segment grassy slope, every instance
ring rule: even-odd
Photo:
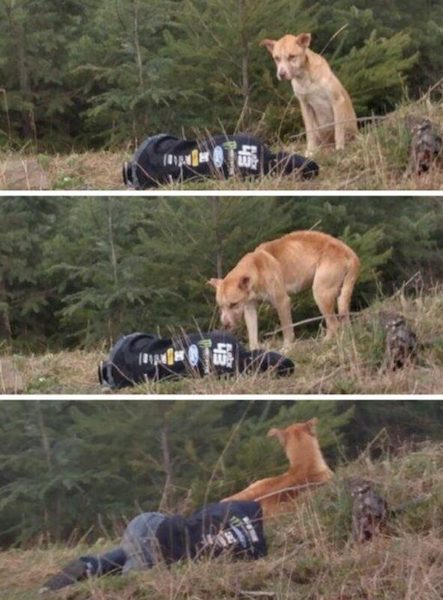
[[[124,393],[145,394],[179,393],[186,394],[293,394],[324,393],[399,394],[441,394],[443,389],[443,295],[440,287],[425,295],[409,298],[400,295],[378,302],[353,318],[352,326],[346,329],[335,340],[325,341],[320,331],[317,337],[300,337],[288,354],[296,364],[295,374],[287,378],[275,378],[268,374],[240,376],[236,378],[220,379],[209,377],[203,379],[191,377],[179,380],[139,385],[135,388],[125,388]],[[71,393],[91,394],[104,393],[97,380],[97,365],[106,355],[106,351],[78,351],[28,356],[19,355],[1,357],[0,364],[12,366],[18,375],[15,381],[11,376],[7,380],[0,370],[0,391],[4,393]],[[394,310],[403,313],[424,346],[420,348],[417,361],[406,368],[395,372],[380,372],[384,351],[383,333],[379,324],[379,314],[381,310]],[[281,342],[280,337],[266,344],[275,350]]]
[[[402,600],[440,600],[443,595],[443,445],[423,443],[413,449],[401,448],[394,456],[385,451],[375,463],[365,451],[356,462],[339,467],[333,484],[304,494],[287,514],[270,520],[266,525],[269,556],[256,562],[236,563],[227,559],[175,565],[169,570],[160,565],[147,572],[120,577],[91,580],[42,597],[70,600],[226,600],[230,599],[261,600]],[[82,546],[67,549],[51,545],[47,550],[41,545],[28,551],[16,550],[0,553],[0,597],[4,600],[30,600],[38,597],[36,593],[46,579],[71,559],[92,549]],[[339,480],[352,475],[367,477],[376,482],[379,491],[392,508],[423,495],[425,501],[408,507],[389,522],[387,529],[370,543],[359,545],[350,539],[350,499]],[[102,539],[91,551],[100,552],[114,543]]]
[[[321,167],[321,175],[313,182],[301,182],[292,177],[280,178],[266,177],[260,180],[242,181],[237,179],[226,181],[211,180],[204,182],[164,187],[169,190],[191,190],[195,189],[224,190],[326,190],[335,189],[339,190],[414,189],[434,190],[443,189],[443,170],[434,169],[431,173],[420,177],[405,174],[408,162],[408,134],[404,121],[405,115],[428,116],[443,127],[443,103],[435,104],[423,99],[415,103],[400,108],[375,126],[369,125],[362,128],[357,139],[342,152],[338,153],[327,151],[320,152],[316,157]],[[127,152],[98,151],[80,154],[74,153],[67,155],[40,155],[36,158],[48,176],[49,189],[70,190],[124,190],[121,174],[121,164],[132,156]],[[0,156],[0,189],[9,189],[1,166],[12,160],[30,158],[26,153],[14,153],[2,152]],[[278,144],[276,148],[304,154],[305,142],[299,141],[289,146]],[[24,185],[25,189],[37,189],[31,185]]]

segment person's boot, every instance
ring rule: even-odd
[[[79,559],[74,559],[60,571],[49,579],[48,580],[39,591],[39,593],[44,593],[50,591],[56,591],[86,578],[90,575],[91,567],[86,560]]]

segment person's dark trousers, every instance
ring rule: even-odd
[[[148,512],[137,516],[129,522],[123,535],[121,545],[101,555],[96,556],[86,555],[72,561],[48,580],[40,590],[42,592],[55,591],[90,577],[126,573],[131,570],[137,570],[149,568],[158,562],[160,557],[156,533],[158,526],[167,518],[162,513],[154,512]]]
[[[94,556],[83,556],[79,559],[88,565],[88,576],[100,576],[113,573],[121,573],[127,560],[127,556],[123,548],[119,547],[96,557]]]

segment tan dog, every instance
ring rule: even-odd
[[[315,430],[317,419],[312,419],[306,422],[293,424],[285,429],[272,428],[268,433],[268,437],[276,437],[284,449],[290,464],[288,471],[281,475],[260,480],[253,483],[243,490],[229,497],[223,499],[223,501],[236,500],[255,500],[260,502],[265,516],[273,515],[285,509],[283,504],[293,500],[303,490],[309,488],[309,484],[317,484],[329,481],[333,474],[327,465],[321,452]],[[300,489],[286,489],[295,487]]]
[[[282,328],[285,346],[290,345],[294,339],[289,292],[297,292],[312,286],[314,299],[326,321],[328,335],[334,334],[340,322],[335,313],[335,304],[338,304],[338,314],[340,318],[348,318],[352,292],[358,276],[360,262],[353,250],[339,240],[321,232],[309,231],[298,231],[286,235],[276,240],[261,244],[253,252],[247,253],[223,279],[211,279],[208,283],[216,289],[216,301],[220,309],[222,326],[233,330],[243,314],[246,322],[250,349],[258,348],[258,324],[256,303],[258,299],[267,299],[276,308]]]
[[[277,68],[277,76],[279,80],[290,80],[294,93],[300,102],[302,115],[307,135],[307,153],[311,155],[318,146],[334,144],[337,150],[344,149],[345,141],[354,137],[357,131],[357,124],[355,112],[349,95],[331,69],[327,61],[320,55],[309,49],[312,34],[302,33],[296,36],[287,34],[278,40],[265,39],[260,44],[268,49],[275,61]]]

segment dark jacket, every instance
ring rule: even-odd
[[[145,189],[164,184],[198,178],[209,178],[226,179],[235,175],[243,177],[255,177],[269,174],[286,175],[296,171],[304,179],[318,175],[319,167],[315,162],[300,155],[291,155],[285,152],[274,153],[257,138],[248,134],[226,135],[217,135],[200,140],[187,140],[178,138],[169,134],[159,134],[145,139],[135,153],[132,161],[125,163],[123,167],[123,178],[126,185],[136,189]]]
[[[272,370],[277,375],[288,375],[294,371],[294,365],[291,360],[276,352],[248,351],[229,333],[224,331],[186,334],[172,338],[163,338],[147,333],[135,333],[123,336],[118,340],[111,350],[107,359],[101,362],[98,369],[100,383],[105,384],[114,389],[130,386],[149,380],[160,380],[166,378],[191,375],[204,376],[210,374],[221,375]]]
[[[157,528],[156,535],[163,558],[169,564],[185,558],[197,559],[203,556],[215,557],[226,551],[236,558],[256,559],[267,555],[267,548],[263,530],[262,511],[260,504],[254,501],[228,501],[209,504],[186,518],[179,516],[168,517]]]

